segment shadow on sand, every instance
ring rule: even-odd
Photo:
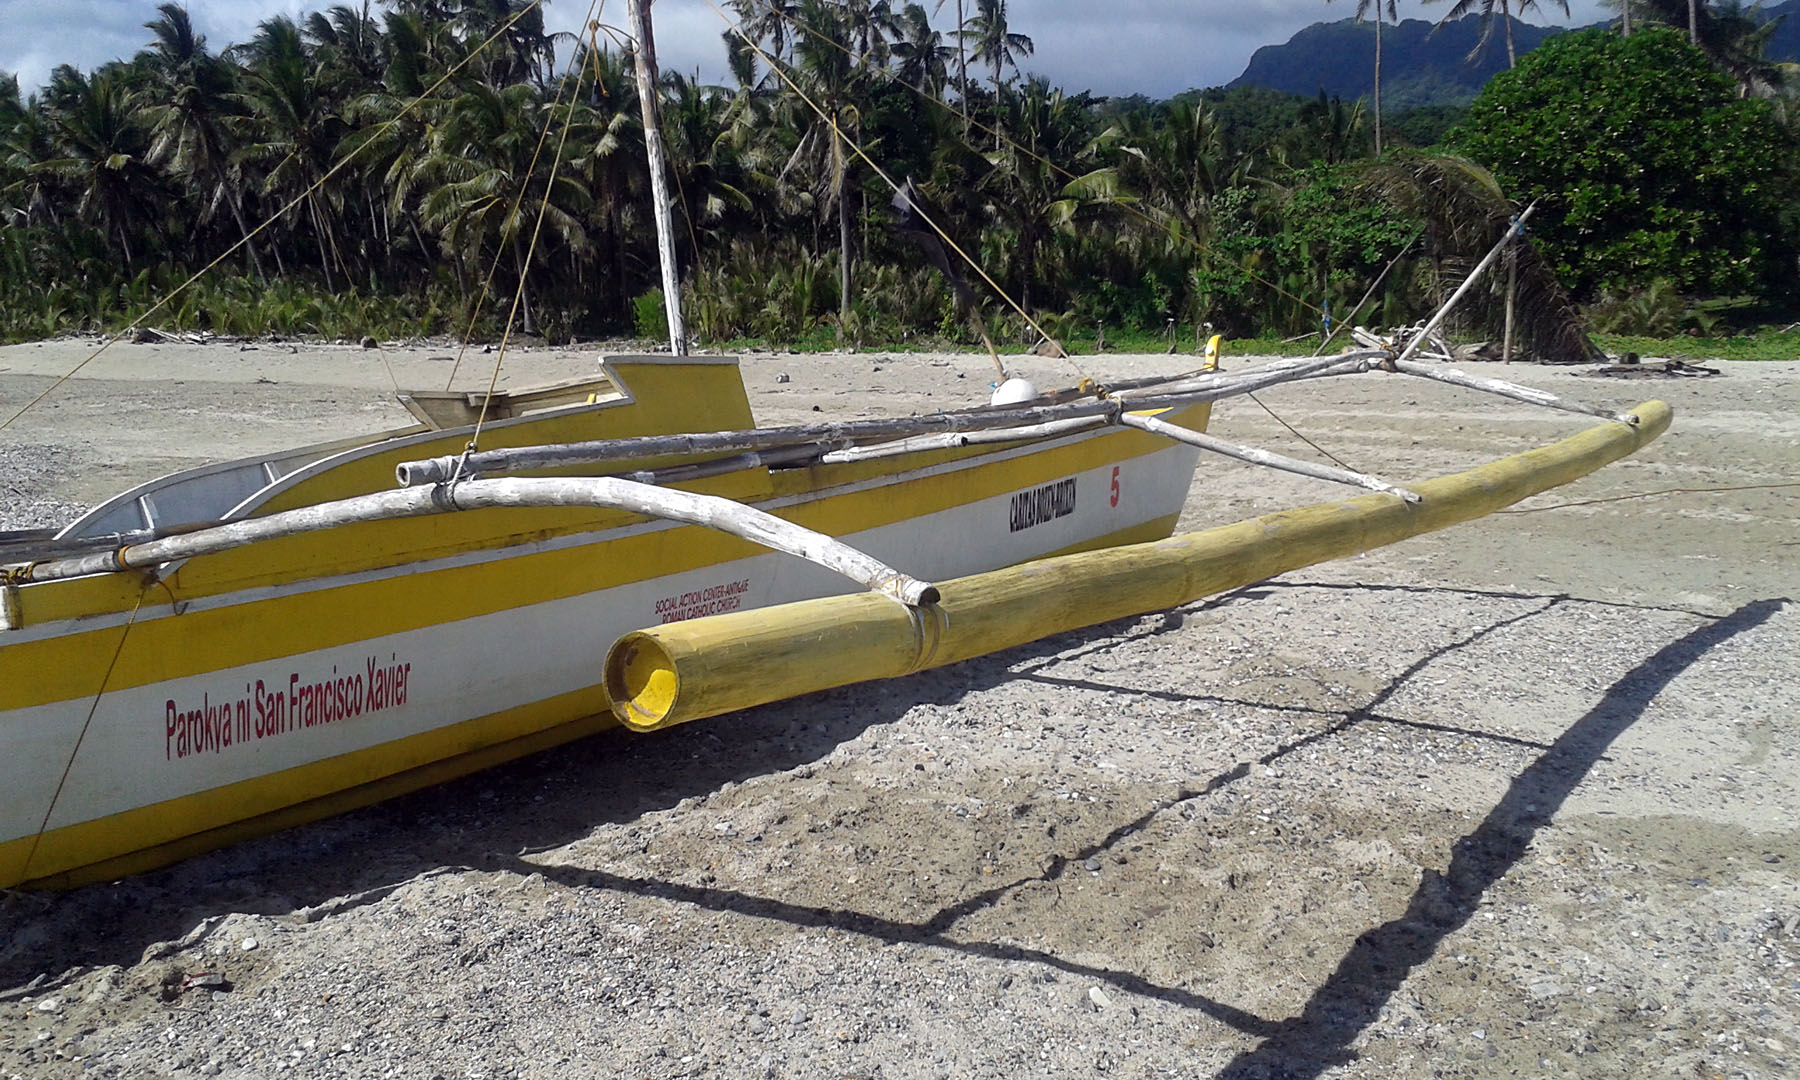
[[[1786,601],[1754,602],[1663,647],[1611,687],[1599,703],[1552,744],[1383,716],[1378,709],[1431,662],[1572,600],[1558,594],[1495,594],[1496,598],[1543,601],[1531,610],[1500,618],[1421,655],[1360,708],[1335,714],[1337,721],[1180,790],[1088,846],[1052,858],[1041,873],[978,891],[915,923],[848,909],[805,906],[739,891],[612,874],[525,858],[735,782],[812,763],[870,727],[893,721],[918,704],[944,705],[1017,678],[1141,693],[1044,675],[1039,670],[1092,642],[1089,652],[1117,646],[1116,638],[1160,634],[1180,624],[1122,620],[895,682],[881,695],[852,687],[746,711],[715,727],[678,738],[645,738],[609,733],[372,808],[189,860],[167,870],[60,895],[0,894],[0,923],[17,928],[11,945],[0,950],[0,999],[56,985],[96,966],[137,964],[147,946],[180,938],[211,917],[234,912],[321,917],[379,900],[417,877],[461,869],[541,875],[566,886],[652,897],[801,926],[831,926],[887,942],[916,943],[986,958],[1031,961],[1195,1010],[1264,1041],[1225,1067],[1222,1077],[1311,1076],[1353,1056],[1347,1048],[1412,970],[1473,913],[1483,892],[1520,858],[1532,837],[1657,692],[1710,648],[1769,619]],[[1275,1022],[1183,987],[1160,985],[1139,974],[1079,964],[1043,950],[956,937],[955,926],[1030,882],[1049,881],[1133,836],[1170,808],[1245,778],[1253,769],[1366,722],[1407,724],[1543,750],[1476,830],[1458,842],[1447,874],[1428,873],[1404,916],[1364,933],[1299,1016]],[[1205,607],[1254,602],[1268,594],[1258,585],[1214,600]],[[1241,700],[1246,708],[1283,708],[1278,704]],[[1232,700],[1185,694],[1192,701]]]
[[[1789,600],[1757,600],[1668,644],[1611,685],[1600,701],[1512,780],[1505,794],[1475,829],[1457,841],[1446,873],[1426,872],[1403,915],[1363,933],[1298,1015],[1278,1023],[1263,1043],[1231,1060],[1217,1076],[1230,1080],[1270,1077],[1309,1078],[1355,1058],[1349,1043],[1370,1024],[1414,968],[1431,957],[1441,942],[1471,919],[1484,893],[1522,857],[1539,829],[1546,825],[1607,749],[1639,718],[1652,698],[1712,648],[1767,621]]]

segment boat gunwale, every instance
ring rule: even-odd
[[[374,564],[338,567],[283,581],[226,580],[216,588],[184,587],[177,571],[191,560],[163,564],[153,575],[168,591],[134,617],[138,621],[256,602],[289,593],[329,589],[389,578],[606,543],[649,533],[700,527],[626,512],[578,509],[486,508],[422,518],[384,519],[334,527],[339,530],[381,528],[410,531],[424,522],[447,524],[508,514],[532,519],[575,518],[577,523],[560,528],[552,520],[540,528],[445,541],[424,558],[405,555],[419,544],[396,544]],[[1131,429],[1106,426],[1041,440],[925,450],[899,458],[829,464],[803,464],[773,471],[801,486],[744,500],[745,504],[776,514],[813,503],[970,470],[1000,466],[1029,454],[1062,452],[1088,441],[1117,439],[1139,444],[1129,451],[1099,455],[1119,463],[1172,448],[1170,441]],[[0,632],[0,645],[123,625],[141,592],[146,570],[121,570],[9,586],[25,594],[53,590],[96,593],[87,604],[74,599],[72,612],[45,618],[26,618],[20,626]],[[248,547],[194,558],[196,564],[316,534],[265,540]],[[701,492],[721,478],[714,477],[673,486]],[[1191,408],[1208,410],[1208,402]]]

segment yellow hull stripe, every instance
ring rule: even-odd
[[[442,624],[691,570],[762,553],[757,545],[712,530],[687,526],[515,556],[500,551],[487,561],[293,593],[142,621],[132,628],[105,687],[110,692]],[[1119,433],[1026,455],[833,496],[785,508],[781,514],[809,528],[835,536],[870,529],[1031,486],[1043,480],[1166,449],[1168,442],[1140,433]],[[122,631],[115,626],[4,646],[9,670],[33,672],[34,678],[0,682],[0,711],[93,696]],[[229,551],[213,559],[251,554],[265,563],[314,566],[330,561],[331,549],[353,545],[356,527]],[[110,591],[129,583],[111,609],[129,611],[141,586],[132,574],[30,586],[20,592],[24,602],[40,589],[102,581]],[[210,560],[196,559],[178,573],[175,587],[151,586],[144,597],[145,614],[187,597],[186,579]],[[427,518],[371,525],[431,529],[444,519]],[[26,625],[42,616],[27,605]],[[241,588],[268,584],[264,581],[238,581]]]
[[[0,844],[0,883],[18,880],[30,858],[31,887],[69,887],[151,869],[232,842],[330,816],[463,775],[616,725],[607,710],[604,688],[596,686],[332,758],[71,825]],[[119,855],[127,836],[142,846]]]
[[[107,816],[0,843],[0,886],[15,882],[38,888],[67,888],[149,870],[224,845],[337,814],[438,783],[616,726],[603,685],[597,685],[353,752]],[[1171,534],[1178,518],[1170,515],[1056,551],[1057,555],[1164,538]],[[122,838],[131,838],[137,848],[120,854]],[[33,878],[21,882],[29,858]]]

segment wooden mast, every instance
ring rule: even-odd
[[[666,178],[666,159],[659,125],[657,89],[658,80],[650,5],[653,0],[629,0],[631,31],[636,44],[634,50],[636,75],[648,162],[654,219],[658,238],[663,290],[672,354],[687,355],[686,334],[680,306],[680,287],[675,261],[672,217]]]

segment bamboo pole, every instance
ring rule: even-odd
[[[687,621],[627,634],[614,645],[606,661],[606,684],[615,715],[630,728],[649,731],[828,688],[946,665],[1065,631],[1170,607],[1329,559],[1341,558],[1472,519],[1587,474],[1648,444],[1666,429],[1673,415],[1666,404],[1651,401],[1634,409],[1637,425],[1602,424],[1561,442],[1418,485],[1421,504],[1375,495],[1287,511],[1169,540],[1048,559],[941,583],[938,604],[906,609],[872,596],[835,597]]]
[[[819,459],[821,464],[834,464],[877,459],[929,451],[1008,442],[1047,439],[1093,430],[1108,424],[1104,415],[1056,421],[1021,427],[969,432],[956,432],[916,436],[864,446],[853,446],[824,453]]]
[[[1626,424],[1637,423],[1630,413],[1618,413],[1604,407],[1591,405],[1511,382],[1474,375],[1455,369],[1402,360],[1393,364],[1397,372],[1498,395],[1523,402],[1574,413],[1594,416]]]
[[[618,510],[715,529],[821,565],[887,597],[912,605],[935,600],[936,590],[835,539],[730,499],[637,483],[619,478],[507,478],[380,492],[244,520],[96,554],[34,564],[22,578],[31,583],[156,566],[275,539],[365,522],[496,507],[585,507]]]
[[[1513,361],[1514,332],[1518,262],[1518,246],[1515,238],[1515,243],[1510,244],[1507,250],[1508,260],[1508,274],[1504,311],[1502,355],[1502,362],[1509,364]]]
[[[657,74],[652,18],[649,9],[651,0],[629,0],[631,31],[634,39],[635,74],[640,102],[651,190],[653,212],[658,240],[666,316],[673,355],[687,355],[685,328],[681,311],[680,284],[675,262],[672,217],[667,186],[665,156],[658,117]]]
[[[1421,501],[1418,494],[1370,475],[1293,458],[1277,453],[1227,441],[1149,416],[1127,413],[1119,417],[1119,423],[1253,464],[1310,477],[1397,496],[1408,502]]]
[[[960,432],[1022,427],[1087,416],[1112,416],[1127,408],[1176,407],[1235,396],[1340,367],[1346,372],[1357,370],[1357,361],[1389,357],[1389,350],[1377,349],[1356,353],[1278,362],[1233,372],[1202,373],[1185,379],[1123,391],[1109,398],[1091,398],[1062,404],[973,410],[928,415],[722,432],[657,435],[480,451],[469,454],[462,474],[486,474],[581,465],[598,465],[625,460],[761,451],[816,443],[835,449],[862,442],[939,432]],[[399,484],[419,487],[446,481],[457,473],[461,457],[447,456],[401,463],[395,471]]]
[[[1512,240],[1535,209],[1535,201],[1509,223],[1506,233],[1496,245],[1488,252],[1451,296],[1433,315],[1424,328],[1408,342],[1397,359],[1406,361],[1429,339],[1461,299],[1473,286],[1492,264],[1499,254]]]

